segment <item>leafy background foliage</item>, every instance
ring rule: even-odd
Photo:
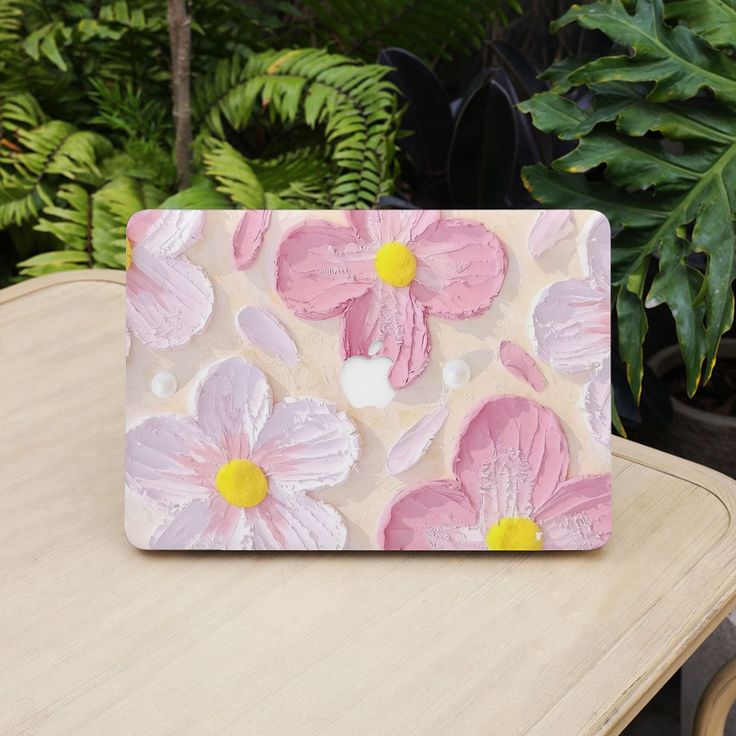
[[[663,5],[662,0],[639,0],[635,5],[617,0],[599,0],[588,5],[574,6],[553,25],[559,29],[573,22],[604,33],[616,44],[611,54],[596,58],[567,58],[553,64],[543,75],[552,87],[521,104],[521,109],[530,112],[537,128],[578,143],[572,151],[554,161],[550,169],[539,163],[524,170],[525,183],[536,200],[553,207],[588,207],[604,211],[614,225],[613,274],[620,351],[636,401],[640,399],[644,369],[642,347],[648,326],[647,309],[664,303],[672,313],[686,364],[689,395],[711,377],[721,336],[733,324],[734,302],[732,285],[736,274],[736,240],[733,221],[736,208],[736,61],[732,58],[736,41],[736,4],[731,0],[680,0]]]
[[[89,266],[120,267],[124,265],[124,225],[131,213],[143,207],[371,207],[392,190],[396,176],[395,141],[399,118],[398,105],[384,67],[371,63],[376,49],[388,39],[402,43],[421,38],[423,53],[446,57],[453,48],[480,43],[486,30],[481,19],[506,4],[493,0],[474,0],[467,15],[447,12],[446,3],[432,0],[422,8],[412,0],[325,3],[241,2],[234,0],[202,0],[192,6],[194,170],[192,186],[183,192],[176,189],[171,112],[169,41],[165,3],[155,0],[76,1],[56,0],[0,0],[0,281]]]

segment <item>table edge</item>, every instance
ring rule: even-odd
[[[4,304],[27,295],[55,286],[78,282],[98,282],[125,285],[125,271],[110,269],[80,269],[33,277],[15,284],[0,289],[0,304]]]

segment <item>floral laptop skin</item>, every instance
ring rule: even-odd
[[[284,550],[421,550],[502,551],[589,550],[603,546],[611,532],[610,374],[610,228],[604,216],[594,211],[193,211],[161,210],[134,214],[127,227],[125,531],[132,544],[147,549]]]

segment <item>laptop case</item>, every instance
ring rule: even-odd
[[[127,227],[125,529],[131,543],[145,549],[285,550],[426,550],[497,551],[588,550],[604,545],[611,532],[610,375],[610,228],[604,216],[594,211],[157,211],[137,212]]]

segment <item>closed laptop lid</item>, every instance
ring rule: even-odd
[[[140,548],[250,550],[432,550],[490,551],[589,550],[605,544],[611,529],[610,378],[610,228],[604,216],[594,211],[189,211],[163,210],[138,212],[128,223],[125,526],[129,540]]]

